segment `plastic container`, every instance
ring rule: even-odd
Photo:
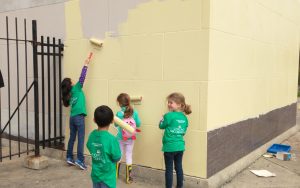
[[[289,152],[291,150],[291,146],[287,145],[279,144],[274,144],[269,148],[268,148],[267,152],[276,154],[278,152]]]
[[[276,157],[276,158],[280,160],[287,161],[291,159],[291,154],[287,152],[277,152]]]

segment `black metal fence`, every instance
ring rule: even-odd
[[[0,89],[0,114],[0,162],[4,158],[11,158],[15,155],[19,156],[23,153],[28,153],[34,149],[35,155],[39,156],[39,146],[62,147],[64,138],[63,134],[62,119],[62,104],[60,98],[60,86],[62,71],[63,44],[60,39],[41,36],[39,42],[37,35],[37,23],[34,19],[31,23],[31,37],[28,33],[27,22],[25,18],[21,24],[16,17],[14,21],[14,30],[11,29],[8,17],[5,18],[5,37],[0,32],[0,64],[5,86]],[[24,25],[21,31],[19,28],[20,25]],[[23,34],[23,38],[19,37]],[[2,143],[5,141],[6,145]]]

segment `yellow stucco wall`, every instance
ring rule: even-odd
[[[130,1],[131,5],[126,19],[118,25],[118,30],[111,32],[115,25],[123,16],[112,18],[124,9],[126,2],[89,0],[69,0],[69,2],[18,10],[19,11],[0,14],[37,19],[40,33],[65,39],[64,64],[64,75],[74,79],[78,78],[84,59],[92,49],[95,53],[95,57],[90,66],[84,89],[87,99],[88,115],[86,119],[86,140],[90,131],[97,127],[93,122],[93,112],[96,107],[103,104],[109,105],[116,112],[118,107],[115,101],[117,95],[121,92],[126,92],[132,95],[143,95],[142,103],[134,106],[139,112],[142,122],[142,131],[134,148],[134,163],[160,169],[164,168],[163,156],[161,150],[162,131],[158,129],[157,124],[161,117],[166,111],[165,97],[171,92],[176,91],[182,92],[186,97],[187,103],[191,104],[193,112],[189,117],[190,125],[186,138],[186,150],[183,163],[185,174],[206,178],[207,132],[233,123],[255,117],[273,110],[296,102],[299,49],[300,21],[299,0],[226,0],[142,0]],[[89,37],[92,33],[97,37],[103,36],[104,45],[102,49],[95,49],[89,42]],[[66,122],[66,144],[69,136],[68,122]],[[48,17],[47,12],[56,13],[53,17]],[[67,117],[69,109],[64,109]],[[105,35],[99,32],[107,30]],[[112,127],[111,132],[116,133]],[[97,14],[96,10],[102,14]]]
[[[187,102],[192,105],[193,113],[189,117],[190,125],[186,138],[187,149],[185,153],[183,166],[186,174],[206,178],[207,132],[233,123],[255,117],[273,110],[296,102],[299,47],[299,1],[279,1],[247,0],[243,1],[235,0],[222,1],[218,0],[151,0],[139,4],[134,8],[128,10],[127,20],[119,25],[117,34],[113,35],[107,30],[103,48],[99,50],[93,48],[83,33],[85,29],[83,25],[81,9],[79,0],[74,0],[65,3],[66,19],[66,48],[64,58],[64,75],[77,79],[80,72],[83,60],[90,50],[94,51],[96,55],[90,67],[84,88],[86,95],[89,116],[86,121],[86,135],[96,127],[92,120],[93,109],[102,104],[109,105],[116,112],[118,107],[115,101],[117,95],[121,92],[126,92],[132,95],[143,95],[143,102],[135,107],[142,118],[142,130],[134,150],[134,163],[160,169],[164,168],[163,156],[161,150],[161,143],[162,133],[157,126],[159,120],[166,110],[165,98],[170,92],[177,91],[181,92],[186,96]],[[68,128],[65,139],[68,140]],[[112,127],[111,132],[116,133]]]
[[[209,69],[207,121],[207,131],[264,114],[270,111],[297,102],[297,85],[299,57],[299,35],[300,5],[298,1],[271,1],[259,0],[255,1],[249,0],[242,1],[236,0],[221,1],[219,0],[210,0],[209,45]]]
[[[186,150],[183,163],[185,174],[200,177],[206,177],[206,100],[208,72],[208,28],[203,26],[208,23],[207,4],[206,0],[166,0],[162,1],[154,0],[139,4],[134,8],[129,10],[127,20],[120,25],[117,36],[112,36],[107,31],[102,50],[93,49],[87,38],[84,38],[82,33],[83,29],[79,0],[75,0],[65,3],[66,33],[64,61],[64,75],[76,79],[79,75],[84,58],[90,50],[94,50],[95,56],[89,68],[84,88],[87,100],[88,114],[86,121],[86,136],[97,126],[92,122],[94,109],[98,106],[104,104],[109,105],[115,112],[119,109],[116,103],[116,98],[119,93],[126,92],[132,95],[143,95],[143,103],[134,106],[139,112],[142,122],[142,131],[135,145],[133,163],[160,169],[164,169],[163,154],[161,150],[161,141],[163,132],[158,127],[158,122],[166,111],[166,103],[165,99],[168,94],[175,91],[181,92],[185,95],[187,103],[192,105],[193,113],[189,116],[190,126],[186,138]],[[69,134],[66,128],[66,141]],[[116,132],[112,127],[110,132]]]

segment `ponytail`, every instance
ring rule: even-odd
[[[132,116],[133,114],[133,107],[130,105],[128,105],[125,110],[124,113],[124,118],[128,118]]]
[[[192,113],[191,108],[191,106],[187,104],[186,103],[183,107],[183,112],[188,115]]]

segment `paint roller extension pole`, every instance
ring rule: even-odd
[[[88,56],[87,61],[90,62],[93,56],[93,52],[90,52]]]
[[[116,116],[114,116],[114,123],[115,123],[124,129],[131,133],[135,133],[133,132],[135,131],[133,127],[132,127],[128,124],[126,123]]]

